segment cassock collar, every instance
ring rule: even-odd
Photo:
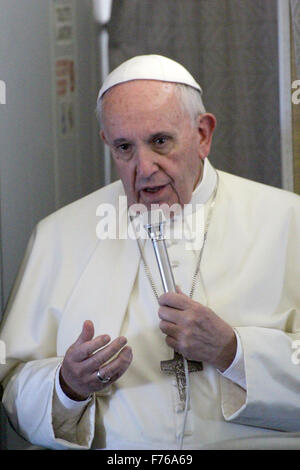
[[[187,241],[186,249],[190,250],[199,251],[202,246],[204,241],[205,223],[207,208],[206,204],[211,200],[217,184],[218,176],[216,171],[207,158],[203,162],[203,167],[202,178],[193,192],[190,203],[185,205],[183,213],[184,229],[181,235],[181,239],[185,244]],[[182,224],[182,219],[173,218],[174,225],[174,229]]]
[[[213,194],[216,186],[218,177],[215,168],[211,164],[207,157],[203,162],[203,169],[202,178],[194,190],[189,204],[184,205],[184,211],[185,217],[191,216],[195,211],[197,211],[207,203],[210,199]]]
[[[196,210],[196,205],[203,204],[207,203],[211,197],[216,186],[217,182],[217,173],[215,169],[211,164],[207,157],[203,162],[203,171],[202,178],[193,192],[192,197],[190,203],[193,206],[192,211]]]

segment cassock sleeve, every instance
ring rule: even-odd
[[[61,419],[62,407],[55,399],[55,376],[63,357],[57,357],[57,333],[62,307],[77,274],[72,268],[74,279],[70,276],[62,281],[60,277],[60,267],[62,260],[61,247],[54,241],[58,235],[55,225],[46,223],[46,231],[43,223],[38,225],[31,238],[2,323],[1,338],[6,347],[6,364],[0,366],[0,379],[4,388],[2,401],[12,426],[21,436],[33,444],[50,449],[89,449],[93,439],[95,423],[95,404],[93,398],[80,413],[65,414],[64,420]],[[66,436],[73,436],[71,441],[56,435],[53,424],[56,418],[59,423],[56,427],[61,430],[72,425],[72,433],[68,432]]]
[[[290,218],[288,242],[286,246],[277,248],[284,251],[282,263],[285,263],[281,289],[281,299],[276,311],[270,315],[262,316],[259,326],[241,326],[235,327],[240,337],[244,354],[244,359],[246,386],[246,391],[231,381],[225,378],[221,377],[222,407],[224,418],[231,422],[282,431],[295,432],[300,431],[300,365],[293,358],[295,352],[294,348],[300,338],[300,291],[299,287],[300,271],[300,226],[299,213],[295,210]],[[267,278],[265,282],[270,282]]]

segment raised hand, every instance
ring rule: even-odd
[[[80,401],[86,399],[93,393],[98,391],[111,384],[121,377],[128,368],[132,360],[132,351],[129,346],[125,346],[127,342],[126,338],[121,336],[110,342],[110,337],[107,335],[101,335],[94,338],[94,326],[92,322],[88,320],[84,322],[81,333],[75,343],[70,346],[65,355],[60,371],[60,381],[61,387],[65,394],[71,399]],[[100,378],[96,375],[100,372]]]

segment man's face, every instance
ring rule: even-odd
[[[135,203],[143,204],[149,209],[152,204],[187,204],[191,199],[192,193],[202,174],[202,160],[208,155],[213,127],[208,138],[206,128],[211,126],[212,122],[204,117],[197,127],[193,124],[189,115],[183,108],[175,91],[174,85],[169,83],[145,80],[137,80],[118,85],[109,90],[103,99],[103,127],[101,133],[103,140],[109,145],[120,177],[123,183],[129,206]]]

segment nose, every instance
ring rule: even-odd
[[[158,161],[158,155],[154,151],[150,149],[145,146],[141,146],[137,151],[136,160],[136,170],[138,178],[148,179],[156,172],[159,170]]]

